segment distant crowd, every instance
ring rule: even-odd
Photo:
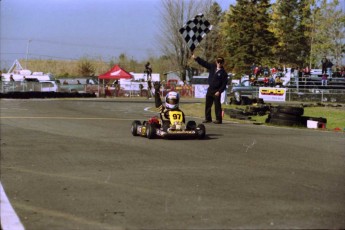
[[[252,64],[250,72],[250,78],[251,84],[256,84],[259,78],[263,78],[263,82],[265,86],[276,86],[282,84],[282,77],[286,76],[289,71],[291,78],[300,79],[311,74],[311,70],[308,66],[304,68],[294,67],[289,68],[283,67],[277,67],[270,68],[267,66]],[[325,77],[331,79],[334,77],[339,78],[345,78],[345,66],[340,67],[336,67],[335,71],[333,73],[333,63],[325,57],[321,62],[322,65],[321,72],[323,78]]]

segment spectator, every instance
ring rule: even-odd
[[[254,74],[256,79],[258,79],[259,76],[261,71],[261,67],[260,69],[261,66],[256,66],[254,70]]]
[[[152,76],[152,68],[150,64],[150,62],[147,62],[145,66],[145,72],[147,75],[147,80],[151,79],[149,80],[151,80]]]
[[[341,73],[340,74],[342,75],[340,76],[345,78],[345,67],[342,67],[341,69]]]
[[[294,69],[294,73],[293,74],[296,84],[297,88],[299,84],[299,78],[300,68],[298,67]]]
[[[110,91],[108,85],[105,85],[105,92],[104,97],[111,96]]]
[[[270,87],[274,87],[275,85],[275,80],[272,74],[271,77],[269,79],[269,85]]]
[[[119,80],[115,80],[114,84],[115,92],[115,97],[119,97],[120,87]]]
[[[152,98],[152,85],[151,78],[149,78],[147,82],[148,84],[148,94],[147,95],[148,99]]]
[[[255,75],[255,70],[256,66],[254,62],[251,67],[251,74],[254,75]]]
[[[326,57],[324,57],[324,59],[323,57],[321,61],[322,69],[322,74],[326,73],[327,69],[327,63],[328,61]]]
[[[326,66],[327,70],[327,74],[329,78],[329,80],[332,80],[332,72],[333,62],[332,64],[331,60],[327,60]]]
[[[13,75],[10,75],[10,81],[13,82],[14,82],[14,80]]]
[[[216,124],[222,124],[222,116],[221,97],[220,99],[221,94],[226,88],[228,80],[228,75],[224,68],[224,58],[220,57],[216,59],[215,63],[210,63],[204,60],[199,57],[195,57],[193,53],[192,57],[197,63],[205,68],[209,70],[208,82],[209,86],[207,90],[206,96],[205,115],[205,119],[202,123],[208,123],[212,122],[211,109],[214,102],[215,106],[216,121],[213,122]]]
[[[147,76],[148,90],[148,99],[152,98],[152,68],[150,64],[150,62],[147,62],[145,65],[145,72]]]
[[[275,85],[276,87],[280,87],[282,84],[282,82],[280,76],[276,76],[275,81]]]
[[[140,93],[140,97],[142,97],[143,88],[144,88],[143,84],[140,83],[139,86]]]
[[[327,75],[325,72],[322,76],[322,78],[321,82],[322,86],[327,86]]]
[[[250,84],[251,86],[255,86],[257,81],[256,80],[255,76],[251,76],[250,79]]]
[[[266,65],[263,70],[264,71],[264,75],[266,78],[269,74],[269,69]]]
[[[304,75],[310,75],[310,70],[308,66],[306,66],[304,70]]]

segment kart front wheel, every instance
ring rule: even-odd
[[[204,125],[203,124],[199,124],[196,129],[196,134],[197,132],[198,139],[203,139],[205,137],[206,133],[206,129]]]
[[[132,122],[131,128],[131,132],[133,136],[138,136],[137,129],[138,131],[138,126],[142,125],[141,124],[141,122],[137,120],[136,120]]]
[[[153,139],[155,135],[155,130],[152,124],[147,124],[146,129],[146,137],[149,139]]]
[[[186,127],[187,130],[195,130],[196,128],[196,122],[194,121],[188,121]]]

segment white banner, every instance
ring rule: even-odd
[[[260,87],[259,90],[259,98],[261,98],[265,101],[269,101],[284,102],[286,99],[286,93],[287,89],[285,88],[266,87]]]
[[[195,93],[194,97],[197,98],[205,98],[206,96],[207,90],[209,86],[207,85],[194,85],[193,84]],[[223,104],[227,103],[227,88],[221,95],[221,104]]]
[[[207,92],[208,86],[209,85],[192,85],[194,86],[194,90],[195,94],[194,97],[197,98],[205,98]]]

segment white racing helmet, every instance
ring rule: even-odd
[[[168,93],[165,98],[165,104],[167,108],[171,109],[175,109],[179,107],[179,102],[180,98],[179,93],[172,91]]]

